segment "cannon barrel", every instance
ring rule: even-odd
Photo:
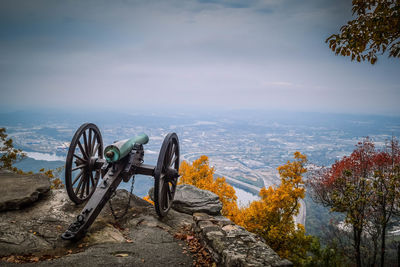
[[[149,139],[149,137],[145,134],[141,134],[137,136],[130,139],[128,139],[116,142],[111,145],[107,146],[104,151],[105,159],[106,157],[107,162],[116,162],[128,155],[129,153],[132,149],[135,144],[139,144],[143,145],[148,143]]]

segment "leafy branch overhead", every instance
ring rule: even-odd
[[[349,56],[352,60],[363,61],[367,60],[372,64],[376,63],[378,56],[383,54],[388,50],[389,57],[400,58],[400,0],[352,0],[352,8],[353,16],[357,17],[340,28],[340,33],[331,35],[326,41],[329,45],[329,47],[336,55]]]

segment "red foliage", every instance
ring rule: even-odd
[[[356,145],[356,149],[352,152],[350,156],[345,156],[341,159],[335,162],[329,169],[325,169],[319,172],[314,178],[317,178],[321,184],[327,187],[333,186],[337,179],[345,176],[369,178],[377,170],[400,162],[400,155],[398,147],[398,141],[390,151],[395,150],[397,155],[393,155],[388,151],[377,151],[373,142],[369,138],[365,138],[364,140]]]
[[[373,224],[377,233],[381,236],[381,265],[384,266],[385,242],[385,237],[388,224],[394,214],[400,214],[399,204],[400,202],[400,150],[398,141],[393,138],[385,147],[383,150],[376,150],[374,144],[369,138],[365,138],[363,141],[358,143],[355,149],[350,156],[346,156],[336,162],[329,168],[324,168],[314,173],[307,183],[312,189],[313,199],[325,206],[330,207],[332,211],[343,212],[346,216],[346,222],[352,225],[354,236],[354,247],[356,251],[356,260],[357,266],[361,266],[361,254],[360,249],[361,235],[365,228]]]

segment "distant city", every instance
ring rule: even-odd
[[[377,146],[383,146],[386,140],[400,135],[400,118],[379,116],[279,112],[235,111],[217,114],[193,115],[165,115],[119,114],[103,116],[96,114],[91,121],[91,114],[81,115],[71,114],[28,113],[24,116],[23,112],[0,115],[0,127],[6,127],[8,135],[13,138],[16,146],[28,152],[28,156],[37,159],[46,160],[46,155],[52,160],[63,161],[74,133],[81,123],[88,121],[96,123],[102,132],[104,145],[145,132],[151,139],[145,147],[145,163],[155,164],[163,138],[170,132],[176,132],[180,138],[181,160],[192,161],[203,155],[207,155],[218,176],[224,176],[234,186],[255,195],[261,187],[275,184],[280,181],[276,168],[292,158],[293,152],[298,151],[307,155],[310,169],[320,166],[327,166],[343,156],[350,154],[357,142],[368,136],[372,138]]]

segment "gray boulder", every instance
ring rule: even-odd
[[[0,171],[0,211],[13,210],[21,209],[22,207],[27,206],[36,201],[44,195],[49,192],[50,188],[50,183],[49,178],[42,174],[22,175],[11,172],[5,171]]]
[[[190,185],[178,185],[176,191],[173,203],[172,208],[180,212],[192,215],[193,213],[200,212],[206,213],[212,215],[220,215],[222,207],[222,203],[219,201],[219,197],[215,194],[209,191],[198,189],[197,187]]]

